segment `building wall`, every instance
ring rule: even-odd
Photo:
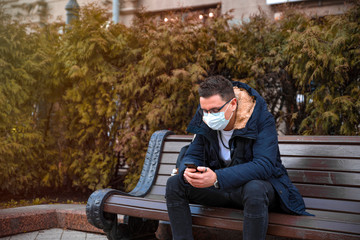
[[[223,14],[232,10],[232,14],[234,17],[234,21],[239,22],[248,19],[251,15],[259,13],[259,9],[261,9],[274,18],[280,14],[285,2],[290,1],[296,8],[303,9],[304,12],[310,15],[325,16],[323,15],[342,14],[352,5],[343,0],[199,0],[195,1],[191,0],[178,0],[174,1],[166,0],[121,0],[120,7],[121,8],[120,15],[120,21],[127,25],[131,23],[131,19],[134,11],[139,8],[143,7],[148,11],[153,12],[157,12],[169,10],[174,10],[184,8],[206,6],[220,4],[221,6],[221,13]],[[281,4],[272,4],[273,2],[279,3]]]
[[[37,2],[39,0],[0,0],[1,1],[6,1],[5,7],[7,12],[16,17],[19,13],[23,15],[23,21],[31,21],[36,23],[40,21],[38,14],[39,6],[36,7],[29,13],[23,10],[19,7],[15,7],[24,4],[32,4]],[[60,19],[65,22],[66,20],[66,12],[65,7],[69,0],[45,0],[47,4],[50,16],[49,17],[49,21],[55,21],[56,19]],[[80,7],[93,2],[102,2],[99,0],[76,0]]]
[[[224,14],[232,10],[232,14],[235,18],[239,20],[243,17],[247,18],[250,15],[258,12],[259,7],[268,12],[271,11],[270,7],[266,4],[266,0],[196,0],[198,1],[188,0],[173,1],[165,0],[138,0],[138,6],[143,6],[147,11],[154,12],[160,11],[173,10],[183,8],[201,8],[201,6],[207,7],[208,6],[214,6],[218,5],[221,6],[221,13]],[[128,24],[128,20],[124,23]],[[128,1],[124,0],[122,1]]]
[[[254,0],[175,0],[120,0],[120,22],[125,24],[130,25],[136,11],[143,8],[147,11],[156,13],[185,8],[192,8],[201,9],[201,7],[207,8],[206,7],[219,5],[221,6],[220,11],[223,14],[232,10],[232,14],[235,22],[240,22],[247,19],[252,15],[258,13],[260,8],[271,16],[275,17],[280,15],[283,4],[269,4],[275,2],[275,3],[290,1],[296,1],[295,6],[302,9],[307,13],[311,15],[318,15],[320,16],[332,14],[340,14],[346,11],[351,5],[347,3],[349,1],[333,0]],[[64,22],[66,19],[66,15],[65,6],[70,0],[45,0],[48,4],[49,11],[51,15],[50,21],[53,21],[57,18],[61,18]],[[20,5],[24,3],[33,3],[38,0],[0,0],[7,2],[7,11],[15,16],[17,12],[25,12],[11,6],[15,5]],[[96,2],[103,6],[104,0],[77,0],[78,4],[82,7],[86,4]],[[36,13],[40,9],[34,9],[27,19],[35,22],[39,22],[39,18]],[[110,12],[112,12],[112,0],[107,1],[111,3],[108,6]]]

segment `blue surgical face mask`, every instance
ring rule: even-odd
[[[228,106],[224,112],[210,113],[204,113],[203,120],[211,129],[216,130],[223,130],[228,124],[232,116],[233,112],[232,113],[228,121],[225,117],[225,113],[227,110],[229,106],[228,104]]]

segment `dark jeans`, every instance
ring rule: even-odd
[[[253,180],[236,189],[230,191],[220,190],[213,187],[207,188],[197,188],[185,183],[177,176],[173,176],[168,179],[166,189],[166,198],[168,211],[173,237],[174,240],[183,239],[189,240],[193,239],[192,232],[192,221],[189,203],[195,203],[209,206],[226,207],[244,209],[243,240],[250,240],[265,239],[268,225],[268,210],[278,205],[277,198],[274,190],[272,186],[269,182],[260,180]]]

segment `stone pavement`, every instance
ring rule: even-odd
[[[54,228],[52,229],[42,230],[26,233],[18,234],[6,237],[4,237],[0,238],[0,240],[107,240],[106,236],[102,234],[97,234],[78,231],[62,229],[58,228]]]
[[[4,209],[0,209],[0,240],[7,239],[27,239],[31,240],[38,239],[53,239],[57,240],[64,239],[94,239],[95,236],[100,237],[95,239],[107,239],[106,238],[103,231],[89,224],[86,217],[85,204],[48,204],[44,205],[40,205],[12,208]]]

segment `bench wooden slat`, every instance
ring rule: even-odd
[[[159,175],[157,178],[156,183],[155,181],[155,185],[164,186],[166,186],[167,179],[169,178],[169,174],[168,176],[164,175]]]
[[[166,190],[165,186],[155,185],[151,188],[150,194],[159,195],[165,195]]]
[[[340,221],[339,222],[332,219],[330,220],[318,218],[315,217],[310,219],[303,218],[299,218],[295,216],[284,217],[283,215],[275,219],[274,215],[276,214],[274,213],[269,215],[269,222],[281,225],[286,225],[291,226],[302,227],[310,229],[327,230],[327,231],[340,232],[352,234],[360,234],[360,225],[356,223],[352,223]]]
[[[280,144],[287,143],[304,144],[302,145],[313,144],[322,144],[322,143],[339,145],[340,144],[355,145],[359,145],[360,137],[358,136],[312,136],[292,135],[280,135],[282,136],[278,136],[278,141]],[[166,141],[182,141],[191,142],[193,138],[193,134],[185,135],[181,135],[173,134],[166,137]]]
[[[311,229],[305,229],[300,227],[292,226],[291,228],[283,225],[269,224],[269,228],[267,233],[270,235],[290,237],[290,239],[294,239],[294,238],[298,239],[319,240],[324,240],[322,239],[331,240],[358,240],[359,238],[357,234],[349,234],[332,232],[323,230]]]
[[[165,141],[164,144],[163,151],[166,152],[172,152],[179,153],[182,147],[184,147],[184,146],[189,144],[191,142],[178,141],[180,142],[173,142]]]
[[[163,152],[162,155],[161,160],[161,164],[171,164],[175,165],[179,154],[179,152],[173,153]]]
[[[358,136],[313,136],[291,135],[286,135],[288,136],[280,135],[282,136],[278,136],[278,142],[282,144],[283,143],[307,144],[323,143],[332,144],[336,144],[336,145],[345,143],[348,145],[359,145],[360,137]],[[166,140],[169,141],[186,141],[190,142],[193,138],[193,134],[185,135],[174,135],[176,134],[167,136]]]
[[[317,185],[303,184],[295,183],[294,185],[297,187],[301,194],[305,197],[313,197],[329,199],[348,200],[359,200],[360,198],[360,188],[342,187],[333,186]]]
[[[160,164],[159,170],[159,174],[164,175],[168,175],[169,177],[172,171],[175,167],[175,165],[168,165],[162,164],[161,166]]]
[[[355,148],[351,145],[319,145],[315,144],[307,145],[296,144],[298,145],[290,144],[281,144],[279,146],[281,155],[290,156],[312,156],[317,157],[315,156],[320,156],[324,157],[324,156],[341,158],[346,157],[352,158],[355,156],[360,156],[360,148]]]
[[[334,211],[339,212],[344,212],[360,214],[360,202],[358,201],[347,201],[343,200],[323,199],[307,197],[304,197],[304,201],[307,209],[324,210]]]
[[[293,135],[289,135],[285,136],[283,135],[278,137],[278,142],[282,144],[283,143],[305,144],[318,144],[322,143],[339,145],[343,144],[352,145],[359,145],[360,137],[358,136],[309,136]]]
[[[149,193],[146,198],[153,200],[158,200],[165,201],[165,197],[163,195],[153,194]]]
[[[326,158],[301,157],[281,157],[282,161],[284,165],[287,169],[305,169],[314,170],[337,171],[360,172],[360,160],[348,159],[342,159],[336,158],[332,159]]]
[[[316,171],[296,170],[288,170],[288,172],[289,176],[293,183],[299,183],[327,184],[331,185],[352,186],[360,186],[360,174],[356,173],[351,173],[320,171]]]
[[[181,135],[173,134],[175,135],[171,135],[167,136],[166,141],[180,141],[189,142],[189,144],[192,140],[194,135],[190,134],[191,135]]]
[[[331,144],[335,144],[337,145],[342,144],[355,145],[359,145],[360,137],[358,136],[309,136],[293,135],[289,135],[285,136],[283,135],[278,137],[279,143],[286,143],[305,144],[303,145],[310,144],[324,143]],[[193,139],[194,135],[191,134],[187,135],[181,135],[173,134],[175,135],[170,135],[166,137],[166,141],[185,141],[189,142]]]
[[[353,223],[346,222],[343,220],[336,221],[335,219],[331,218],[331,220],[326,218],[318,217],[312,217],[308,218],[290,215],[285,217],[284,216],[283,214],[275,213],[271,213],[269,217],[269,222],[281,225],[286,225],[293,226],[310,228],[311,229],[328,230],[336,232],[344,232],[352,234],[360,234],[360,224],[355,222]],[[339,214],[338,219],[344,219],[345,216]],[[284,222],[284,217],[286,220]]]
[[[354,223],[359,224],[360,220],[360,215],[356,213],[344,213],[334,212],[327,210],[328,211],[320,210],[310,210],[310,212],[314,214],[317,218],[332,219],[341,222],[350,222]]]

